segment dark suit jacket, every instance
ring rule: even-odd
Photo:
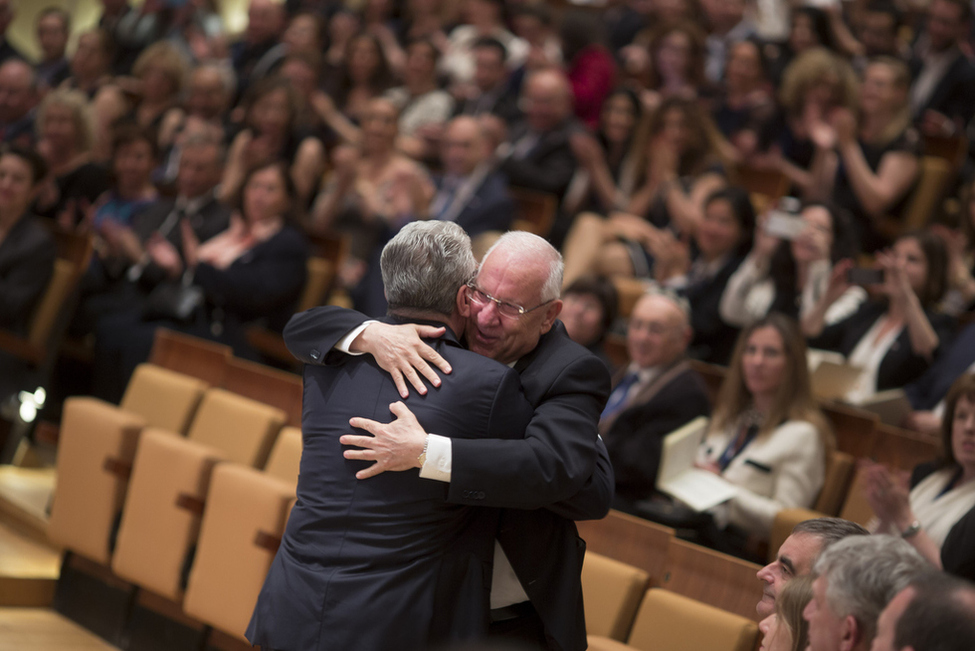
[[[734,255],[718,272],[714,277],[689,286],[683,292],[691,306],[691,323],[694,335],[689,352],[690,357],[715,364],[728,365],[738,334],[739,329],[724,322],[721,318],[719,309],[721,298],[730,277],[737,269],[743,258]]]
[[[811,347],[837,351],[847,357],[875,323],[886,312],[886,303],[882,301],[870,301],[861,305],[857,312],[837,323],[826,327],[821,334],[810,342]],[[914,353],[911,348],[909,332],[905,327],[882,360],[877,373],[877,391],[902,387],[923,374],[930,364],[929,360]],[[952,319],[945,314],[926,312],[927,316],[940,341],[939,351],[949,344],[952,332]]]
[[[512,185],[557,195],[561,198],[569,186],[576,169],[576,162],[569,143],[569,139],[573,125],[569,120],[550,131],[540,135],[538,141],[526,156],[517,159],[510,155],[501,163],[500,170],[505,174]],[[509,141],[514,144],[528,132],[528,125],[523,122],[513,127]]]
[[[941,352],[930,367],[922,376],[905,387],[906,394],[912,406],[917,410],[933,410],[940,401],[944,399],[955,380],[975,362],[975,324],[970,324],[951,342],[950,346],[942,346]]]
[[[958,52],[956,57],[948,67],[944,75],[937,83],[928,100],[918,113],[916,117],[920,118],[926,110],[933,110],[960,121],[962,125],[967,125],[975,113],[975,67],[963,53]],[[923,68],[923,62],[916,58],[911,61],[911,71],[915,80]]]
[[[600,423],[600,429],[608,449],[616,480],[616,496],[629,500],[640,500],[650,497],[654,490],[660,458],[662,440],[668,434],[699,416],[710,415],[710,405],[706,387],[700,376],[685,361],[665,370],[644,389],[632,397],[612,422]]]
[[[585,547],[571,519],[599,519],[607,513],[612,499],[613,477],[605,447],[597,441],[596,424],[609,392],[609,374],[600,360],[569,339],[562,324],[557,321],[550,332],[542,336],[535,349],[516,363],[527,398],[536,410],[523,440],[509,441],[463,439],[452,442],[452,475],[447,498],[452,503],[503,507],[497,538],[543,622],[551,649],[574,650],[587,648],[580,578]],[[284,331],[285,343],[297,358],[306,363],[323,363],[339,339],[366,319],[363,315],[333,307],[319,307],[295,316]]]
[[[516,212],[516,205],[508,190],[508,183],[505,176],[497,172],[488,174],[454,219],[472,238],[486,231],[507,231]],[[443,179],[440,176],[435,182],[439,190]]]
[[[53,237],[35,216],[28,214],[21,217],[0,242],[0,327],[24,334],[34,309],[52,276],[57,250]]]
[[[506,124],[511,125],[521,118],[522,113],[518,105],[518,96],[506,86],[502,92],[496,94],[485,107],[477,100],[468,100],[464,102],[456,102],[454,116],[463,115],[469,115],[474,116],[488,114],[494,115],[502,119]]]
[[[383,474],[368,480],[357,480],[354,473],[370,463],[344,459],[338,438],[349,430],[348,420],[355,415],[390,422],[389,404],[399,399],[391,378],[369,357],[347,357],[335,365],[304,368],[303,447],[296,504],[290,515],[283,542],[269,572],[246,636],[254,643],[285,651],[356,649],[422,650],[431,642],[477,636],[485,631],[497,511],[447,503],[445,483],[418,478],[418,470]],[[532,414],[515,373],[507,367],[463,349],[450,332],[431,344],[451,363],[455,371],[426,396],[412,395],[406,402],[425,428],[458,440],[465,437],[520,437]]]

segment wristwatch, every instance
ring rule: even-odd
[[[425,465],[427,455],[429,439],[429,435],[426,436],[423,449],[417,459],[420,469]]]
[[[921,524],[918,520],[914,520],[905,530],[901,532],[901,537],[904,539],[908,539],[916,535],[922,528]]]

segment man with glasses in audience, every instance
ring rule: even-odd
[[[562,306],[559,293],[562,282],[561,255],[543,239],[521,231],[504,234],[483,259],[477,277],[468,287],[462,312],[467,318],[465,333],[469,349],[513,367],[520,374],[525,394],[536,411],[522,441],[451,439],[426,432],[409,413],[408,405],[395,407],[397,419],[387,425],[355,418],[352,425],[366,429],[373,437],[346,435],[341,442],[364,449],[346,451],[346,457],[377,462],[359,475],[365,479],[388,470],[399,471],[419,466],[421,477],[447,482],[447,502],[503,508],[497,536],[491,599],[491,635],[557,649],[586,649],[586,637],[580,578],[584,549],[572,520],[603,518],[611,503],[613,479],[605,448],[597,438],[597,421],[610,389],[608,373],[600,360],[570,340],[557,317]],[[446,373],[451,367],[416,335],[439,336],[440,330],[365,322],[364,316],[338,308],[322,307],[294,316],[285,330],[285,341],[292,353],[306,363],[321,364],[332,348],[373,355],[381,367],[392,373],[405,398],[409,381],[421,394],[426,392],[421,375],[437,387],[440,381],[430,362]]]

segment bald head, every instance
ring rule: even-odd
[[[0,65],[0,122],[9,124],[22,118],[37,104],[38,98],[36,76],[32,67],[24,61],[17,59],[11,59]]]
[[[535,131],[543,133],[554,129],[571,114],[572,106],[572,91],[568,80],[562,72],[552,69],[545,69],[533,73],[527,78],[522,95],[525,105],[525,117],[531,128]]]
[[[488,154],[486,140],[480,123],[477,119],[467,116],[460,116],[450,121],[445,131],[441,144],[441,152],[442,162],[447,174],[463,177],[470,175],[478,165],[487,159]]]
[[[667,367],[684,355],[692,337],[687,308],[676,297],[658,293],[649,293],[640,298],[634,308],[629,321],[627,336],[627,348],[631,360],[641,368]]]

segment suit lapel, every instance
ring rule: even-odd
[[[661,373],[649,383],[629,397],[623,407],[614,414],[599,423],[599,434],[604,437],[612,427],[618,417],[633,407],[647,403],[664,387],[679,375],[691,369],[689,363],[685,360],[679,360]]]

